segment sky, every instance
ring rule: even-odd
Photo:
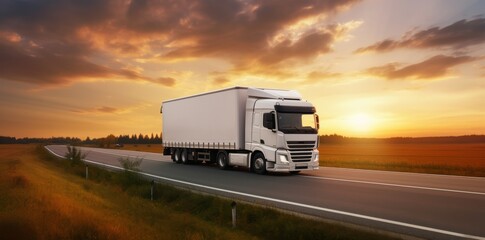
[[[485,134],[485,1],[475,0],[362,0],[308,1],[296,0],[247,1],[243,0],[104,0],[1,0],[0,6],[0,135],[19,137],[49,137],[53,136],[90,137],[103,137],[109,134],[148,134],[161,132],[160,104],[166,100],[234,86],[242,86],[297,90],[307,100],[315,105],[320,118],[320,134],[335,134],[357,137],[407,137]]]

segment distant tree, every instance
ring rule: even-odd
[[[13,144],[17,142],[17,139],[15,137],[1,136],[0,137],[0,144]]]
[[[105,147],[110,148],[111,146],[112,145],[116,143],[117,141],[117,139],[115,135],[112,134],[108,135],[105,139]]]

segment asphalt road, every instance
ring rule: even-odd
[[[142,174],[157,181],[166,182],[223,196],[257,203],[323,218],[426,239],[485,239],[485,178],[391,172],[334,168],[322,168],[318,171],[304,172],[298,175],[280,174],[259,175],[251,173],[244,169],[220,170],[216,167],[203,164],[191,165],[174,164],[169,157],[160,154],[112,149],[82,148],[83,152],[88,154],[86,160],[91,163],[120,169],[119,157],[142,157],[143,161],[140,167]],[[51,145],[46,148],[56,155],[63,156],[66,151],[66,146],[58,145]]]

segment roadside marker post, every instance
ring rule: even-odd
[[[231,204],[232,210],[232,227],[235,228],[236,226],[236,218],[237,214],[236,209],[236,205],[237,205],[235,201],[234,200]]]
[[[152,180],[151,183],[151,199],[153,202],[153,198],[154,196],[153,197],[154,193],[154,180]]]
[[[89,165],[85,164],[86,174],[86,180],[88,180],[88,174],[89,176],[88,170],[88,166]]]

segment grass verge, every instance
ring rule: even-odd
[[[54,157],[41,147],[29,145],[0,145],[0,171],[6,173],[0,176],[0,231],[6,239],[186,239],[389,239],[389,237],[372,232],[349,228],[339,224],[332,224],[306,219],[265,208],[244,204],[238,204],[238,225],[236,229],[232,229],[230,208],[231,200],[196,194],[165,185],[155,184],[155,200],[150,202],[150,181],[142,180],[134,184],[126,184],[124,176],[125,172],[113,172],[90,166],[89,171],[89,180],[84,179],[84,166],[80,164],[71,164],[65,160]]]

